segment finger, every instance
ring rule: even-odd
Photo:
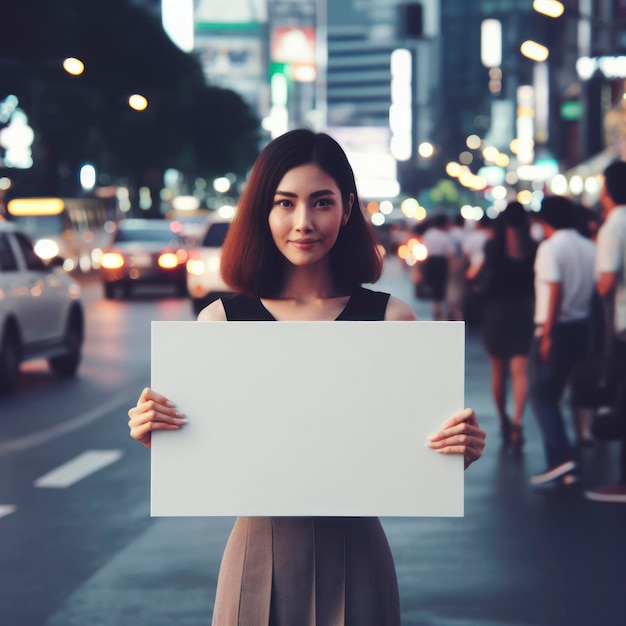
[[[461,455],[465,458],[466,466],[482,456],[482,448],[464,445],[452,445],[439,449],[434,450],[438,453],[446,455]]]
[[[462,446],[473,447],[481,449],[485,447],[486,443],[485,438],[463,434],[455,435],[437,441],[429,441],[428,445],[431,449],[438,450],[452,446]]]
[[[484,431],[480,427],[468,424],[469,423],[462,423],[452,427],[440,429],[428,437],[429,440],[440,440],[452,436],[460,434],[476,437],[485,437],[486,435]]]
[[[428,441],[437,441],[459,434],[463,434],[480,438],[486,436],[486,434],[478,425],[474,425],[467,422],[462,422],[449,427],[442,427],[437,431],[428,436]]]
[[[186,418],[183,412],[173,406],[162,403],[152,399],[150,399],[130,409],[128,413],[130,418],[140,418],[145,415],[148,419],[154,414],[159,414],[169,416],[173,418],[184,419]]]
[[[133,439],[140,440],[148,436],[152,432],[158,430],[179,430],[182,426],[169,424],[158,422],[154,422],[147,424],[143,424],[139,426],[131,428],[130,435]]]
[[[145,424],[160,422],[179,426],[188,423],[183,414],[179,412],[173,415],[169,413],[164,413],[153,409],[146,412],[142,412],[131,416],[129,423],[129,427],[133,428]]]
[[[456,445],[451,445],[436,449],[435,451],[440,454],[451,455],[462,455],[475,454],[479,452],[479,448],[472,448],[464,444],[460,444]]]
[[[138,401],[138,405],[150,400],[154,401],[165,406],[173,407],[176,405],[166,397],[158,393],[151,388],[147,387],[143,389],[143,390]]]
[[[462,423],[469,423],[473,425],[478,425],[478,423],[474,410],[470,408],[466,408],[450,417],[442,424],[440,429],[447,428]]]

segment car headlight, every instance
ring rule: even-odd
[[[203,260],[197,259],[190,259],[187,261],[186,268],[188,273],[195,276],[199,276],[205,273],[205,264]]]
[[[43,260],[48,261],[58,256],[59,252],[59,248],[56,242],[52,240],[48,239],[40,239],[35,243],[34,248],[35,253]]]
[[[117,269],[122,268],[125,262],[124,257],[120,253],[114,252],[108,252],[104,253],[101,259],[101,267],[108,269]]]

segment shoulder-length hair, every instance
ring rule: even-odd
[[[221,277],[233,290],[255,297],[271,297],[277,295],[283,284],[287,262],[274,244],[268,221],[278,184],[290,169],[313,163],[334,179],[340,191],[344,207],[349,206],[351,193],[353,197],[352,209],[348,221],[340,230],[337,241],[329,253],[332,278],[337,289],[348,294],[362,284],[376,282],[382,273],[382,257],[379,251],[373,229],[363,214],[356,187],[353,171],[343,150],[335,140],[326,134],[297,128],[274,139],[262,150],[253,167],[223,246],[221,261]]]

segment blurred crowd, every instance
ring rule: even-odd
[[[626,162],[616,161],[605,170],[598,207],[588,208],[564,196],[545,196],[538,211],[527,211],[519,202],[510,202],[497,217],[466,222],[460,214],[453,219],[438,213],[416,225],[410,232],[398,224],[391,229],[391,246],[408,265],[417,297],[432,302],[434,320],[464,320],[468,328],[479,333],[491,365],[491,390],[498,417],[503,444],[521,452],[524,442],[523,418],[527,402],[537,421],[543,440],[547,470],[530,478],[531,485],[542,490],[568,489],[580,483],[583,468],[581,450],[599,439],[620,441],[619,467],[615,468],[616,482],[585,491],[586,498],[606,502],[626,502]]]

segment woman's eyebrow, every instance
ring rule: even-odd
[[[310,197],[313,198],[325,195],[335,195],[335,192],[329,189],[325,189],[310,193]],[[292,192],[276,190],[275,194],[276,196],[280,195],[283,196],[296,198],[298,194]]]

